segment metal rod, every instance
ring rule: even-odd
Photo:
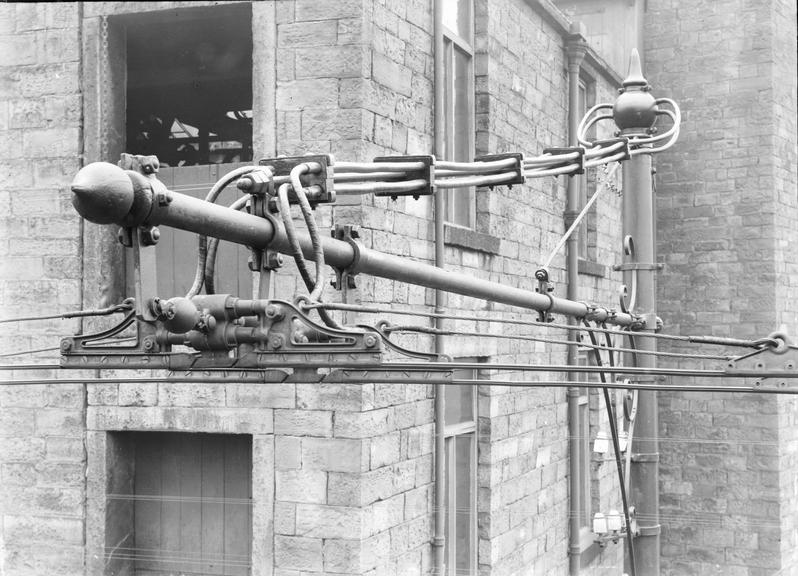
[[[567,387],[580,386],[599,389],[604,388],[631,390],[656,391],[705,392],[730,393],[798,395],[798,389],[765,389],[742,386],[649,384],[640,382],[586,382],[566,380],[550,380],[528,381],[484,379],[454,379],[437,385],[488,385],[514,387]],[[242,382],[240,378],[205,376],[171,377],[140,377],[126,378],[118,377],[112,378],[91,376],[93,377],[64,379],[60,378],[16,379],[0,381],[0,386],[41,385],[69,385],[94,383],[101,384],[143,383],[202,383],[233,384]],[[332,374],[318,383],[332,383],[343,382],[357,384],[373,384],[375,380],[367,374],[363,376],[348,376],[342,379]],[[403,376],[392,381],[379,381],[384,384],[429,384],[428,375],[421,374],[416,377]],[[252,384],[271,385],[304,382],[300,380],[294,381],[287,375],[286,379],[278,382],[271,381],[259,381],[249,377],[245,381]],[[641,437],[647,440],[651,438]]]
[[[569,576],[576,576],[580,573],[581,555],[581,546],[580,537],[582,512],[585,508],[580,481],[585,471],[580,474],[581,462],[579,456],[580,441],[578,437],[579,421],[579,404],[580,388],[572,385],[567,391],[568,426],[569,434]],[[568,180],[565,220],[566,233],[561,243],[567,239],[566,263],[567,283],[567,299],[575,301],[579,298],[578,280],[579,224],[579,176],[571,175]],[[582,36],[576,35],[567,44],[568,94],[569,101],[568,116],[568,137],[570,146],[578,146],[577,131],[580,117],[579,102],[579,78],[581,63],[586,51]],[[567,348],[567,363],[571,366],[578,366],[578,341],[580,333],[578,330],[568,330],[568,339],[572,341]],[[559,248],[554,248],[544,268],[548,267]],[[569,316],[568,325],[576,325],[579,321]]]
[[[161,224],[261,249],[269,248],[289,255],[291,248],[281,223],[217,205],[176,192],[143,190],[135,194],[126,173],[110,163],[94,163],[81,170],[73,183],[76,204],[85,218],[104,224],[113,219],[117,224],[131,226]],[[628,314],[501,284],[466,274],[446,270],[404,257],[382,253],[353,243],[324,237],[322,241],[325,261],[334,267],[519,307],[580,318],[588,316],[592,319],[627,327],[638,319]],[[313,260],[313,246],[308,235],[299,235],[304,258]],[[152,203],[152,210],[139,216],[139,203]],[[104,180],[96,177],[98,173],[108,177]]]
[[[443,576],[445,569],[445,474],[445,406],[444,387],[439,383],[435,388],[434,413],[434,488],[433,496],[434,520],[432,544],[434,576]],[[445,130],[445,82],[443,20],[443,0],[434,0],[434,103],[434,152],[438,158],[444,158],[446,153]],[[445,202],[447,196],[441,192],[433,195],[434,253],[434,263],[437,268],[443,270],[445,263],[444,228]],[[435,288],[435,314],[444,315],[447,295],[441,288]],[[444,335],[436,335],[434,341],[435,351],[439,356],[445,353]],[[444,330],[444,319],[437,316],[434,320],[435,329]]]

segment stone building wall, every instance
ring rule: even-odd
[[[714,2],[710,4],[675,1],[649,4],[645,32],[647,75],[656,95],[665,86],[684,111],[683,128],[679,144],[657,161],[658,249],[666,267],[659,280],[659,312],[670,332],[685,334],[711,334],[748,338],[763,337],[778,327],[795,334],[795,313],[791,298],[796,280],[794,236],[796,217],[795,128],[795,7],[782,3]],[[769,574],[782,570],[788,573],[795,565],[795,402],[772,396],[751,395],[665,394],[661,397],[663,564],[665,574]]]
[[[0,177],[0,315],[6,317],[53,314],[81,308],[81,225],[71,206],[68,182],[80,165],[81,143],[80,41],[77,12],[65,4],[4,4],[0,9]],[[82,385],[54,384],[25,386],[0,386],[0,513],[2,517],[0,572],[7,574],[82,574],[84,559],[85,450],[84,446],[85,390]],[[58,346],[59,335],[79,330],[80,322],[56,320],[5,326],[0,337],[0,348],[5,353]],[[52,362],[55,351],[35,355],[3,357],[4,362]],[[53,369],[30,372],[6,372],[3,377],[54,377]]]
[[[107,465],[114,431],[151,430],[245,434],[253,437],[254,573],[290,576],[312,572],[377,575],[426,573],[431,565],[433,405],[430,385],[320,385],[295,382],[269,385],[69,384],[0,388],[0,468],[3,538],[2,572],[12,575],[101,573]],[[79,220],[70,203],[69,182],[82,164],[99,159],[112,160],[122,143],[102,130],[116,109],[97,95],[103,64],[96,53],[101,17],[188,6],[196,3],[5,4],[0,10],[0,75],[0,206],[2,213],[0,296],[4,316],[51,313],[118,302],[120,261],[111,235]],[[381,154],[424,154],[432,152],[432,13],[428,2],[280,0],[253,4],[256,157],[277,154],[332,153],[340,160],[367,160]],[[568,431],[564,391],[552,388],[523,389],[499,386],[479,389],[479,571],[499,576],[525,572],[566,573],[568,561]],[[565,18],[547,3],[512,0],[477,0],[477,153],[521,151],[530,156],[566,143]],[[533,274],[564,230],[565,183],[563,178],[536,180],[528,185],[477,190],[477,247],[465,245],[451,228],[447,234],[446,267],[510,285],[534,289]],[[320,224],[357,223],[365,246],[429,262],[433,255],[432,201],[365,197],[358,205],[317,209]],[[564,363],[565,348],[528,341],[467,337],[446,340],[448,354],[504,362]],[[608,270],[619,254],[618,195],[606,194],[598,209],[599,260],[607,266],[605,276],[582,276],[584,299],[610,305],[618,279]],[[457,323],[456,327],[480,333],[563,337],[564,331],[540,331],[489,322],[493,318],[535,319],[536,314],[451,295],[446,310],[480,315],[485,321]],[[374,278],[361,278],[349,301],[431,309],[433,291]],[[81,330],[80,321],[50,321],[1,335],[3,351],[55,346],[61,336]],[[608,507],[617,507],[611,466],[601,464],[599,493]],[[590,566],[596,572],[618,564],[620,547],[611,545]],[[298,284],[290,265],[279,273],[278,294],[293,296]],[[611,77],[596,72],[598,102],[612,98]],[[564,254],[551,267],[559,296],[565,296]],[[406,336],[399,341],[413,348],[430,350],[429,336]],[[55,371],[11,372],[11,377],[54,376]],[[493,377],[519,380],[526,375],[497,373]],[[104,133],[107,158],[98,140]],[[41,362],[57,359],[51,350]]]

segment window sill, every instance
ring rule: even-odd
[[[607,266],[600,264],[597,262],[580,258],[578,261],[578,273],[586,275],[600,277],[606,277],[607,273]]]
[[[500,238],[491,235],[478,232],[474,230],[449,224],[444,224],[444,243],[448,245],[482,252],[490,254],[499,254],[501,243]]]

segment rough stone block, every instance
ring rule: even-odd
[[[287,470],[275,470],[275,496],[277,500],[293,502],[322,504],[326,501],[327,485],[327,473],[321,470],[289,469]]]
[[[329,411],[299,410],[274,410],[274,416],[275,420],[274,425],[275,434],[280,434],[294,436],[319,436],[324,437],[332,435],[333,425],[333,412]]]
[[[359,573],[361,541],[357,540],[337,539],[325,539],[323,550],[324,558],[324,570],[330,573],[346,573],[355,574]]]
[[[368,76],[369,64],[369,52],[359,45],[346,45],[342,46],[328,46],[309,48],[295,48],[295,73],[297,79],[310,78],[341,78],[364,77]]]
[[[276,568],[312,571],[321,571],[323,567],[322,539],[308,538],[296,536],[289,536],[275,535],[274,550],[274,562]]]
[[[358,472],[364,469],[367,464],[364,460],[363,450],[368,448],[368,441],[353,439],[325,438],[302,438],[302,467],[306,468],[338,472]],[[368,452],[365,457],[367,461]]]
[[[345,538],[360,534],[363,522],[363,512],[361,508],[337,506],[330,506],[311,504],[298,504],[296,508],[296,533],[300,536],[325,539],[332,538]]]
[[[276,105],[278,110],[302,110],[308,108],[336,108],[338,103],[338,80],[334,78],[314,78],[297,80],[290,82],[278,83],[276,93]]]

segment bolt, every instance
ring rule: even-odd
[[[271,304],[266,307],[265,314],[267,318],[277,321],[281,320],[284,316],[281,310],[276,306]]]
[[[364,345],[368,348],[372,348],[377,345],[377,340],[375,336],[370,334],[369,334],[364,337]]]
[[[274,349],[278,349],[282,347],[283,345],[283,337],[280,335],[276,335],[271,338],[270,343],[272,348]]]
[[[143,341],[142,343],[144,350],[150,352],[154,351],[156,347],[156,343],[152,337],[146,337]]]
[[[284,261],[283,255],[277,252],[269,251],[267,254],[266,262],[264,266],[267,269],[273,269],[281,267],[283,265]]]
[[[63,339],[60,344],[60,348],[62,353],[65,353],[71,350],[73,346],[73,341],[70,339]]]
[[[160,238],[160,230],[156,227],[151,227],[151,228],[143,230],[141,238],[142,243],[146,246],[155,246]]]

